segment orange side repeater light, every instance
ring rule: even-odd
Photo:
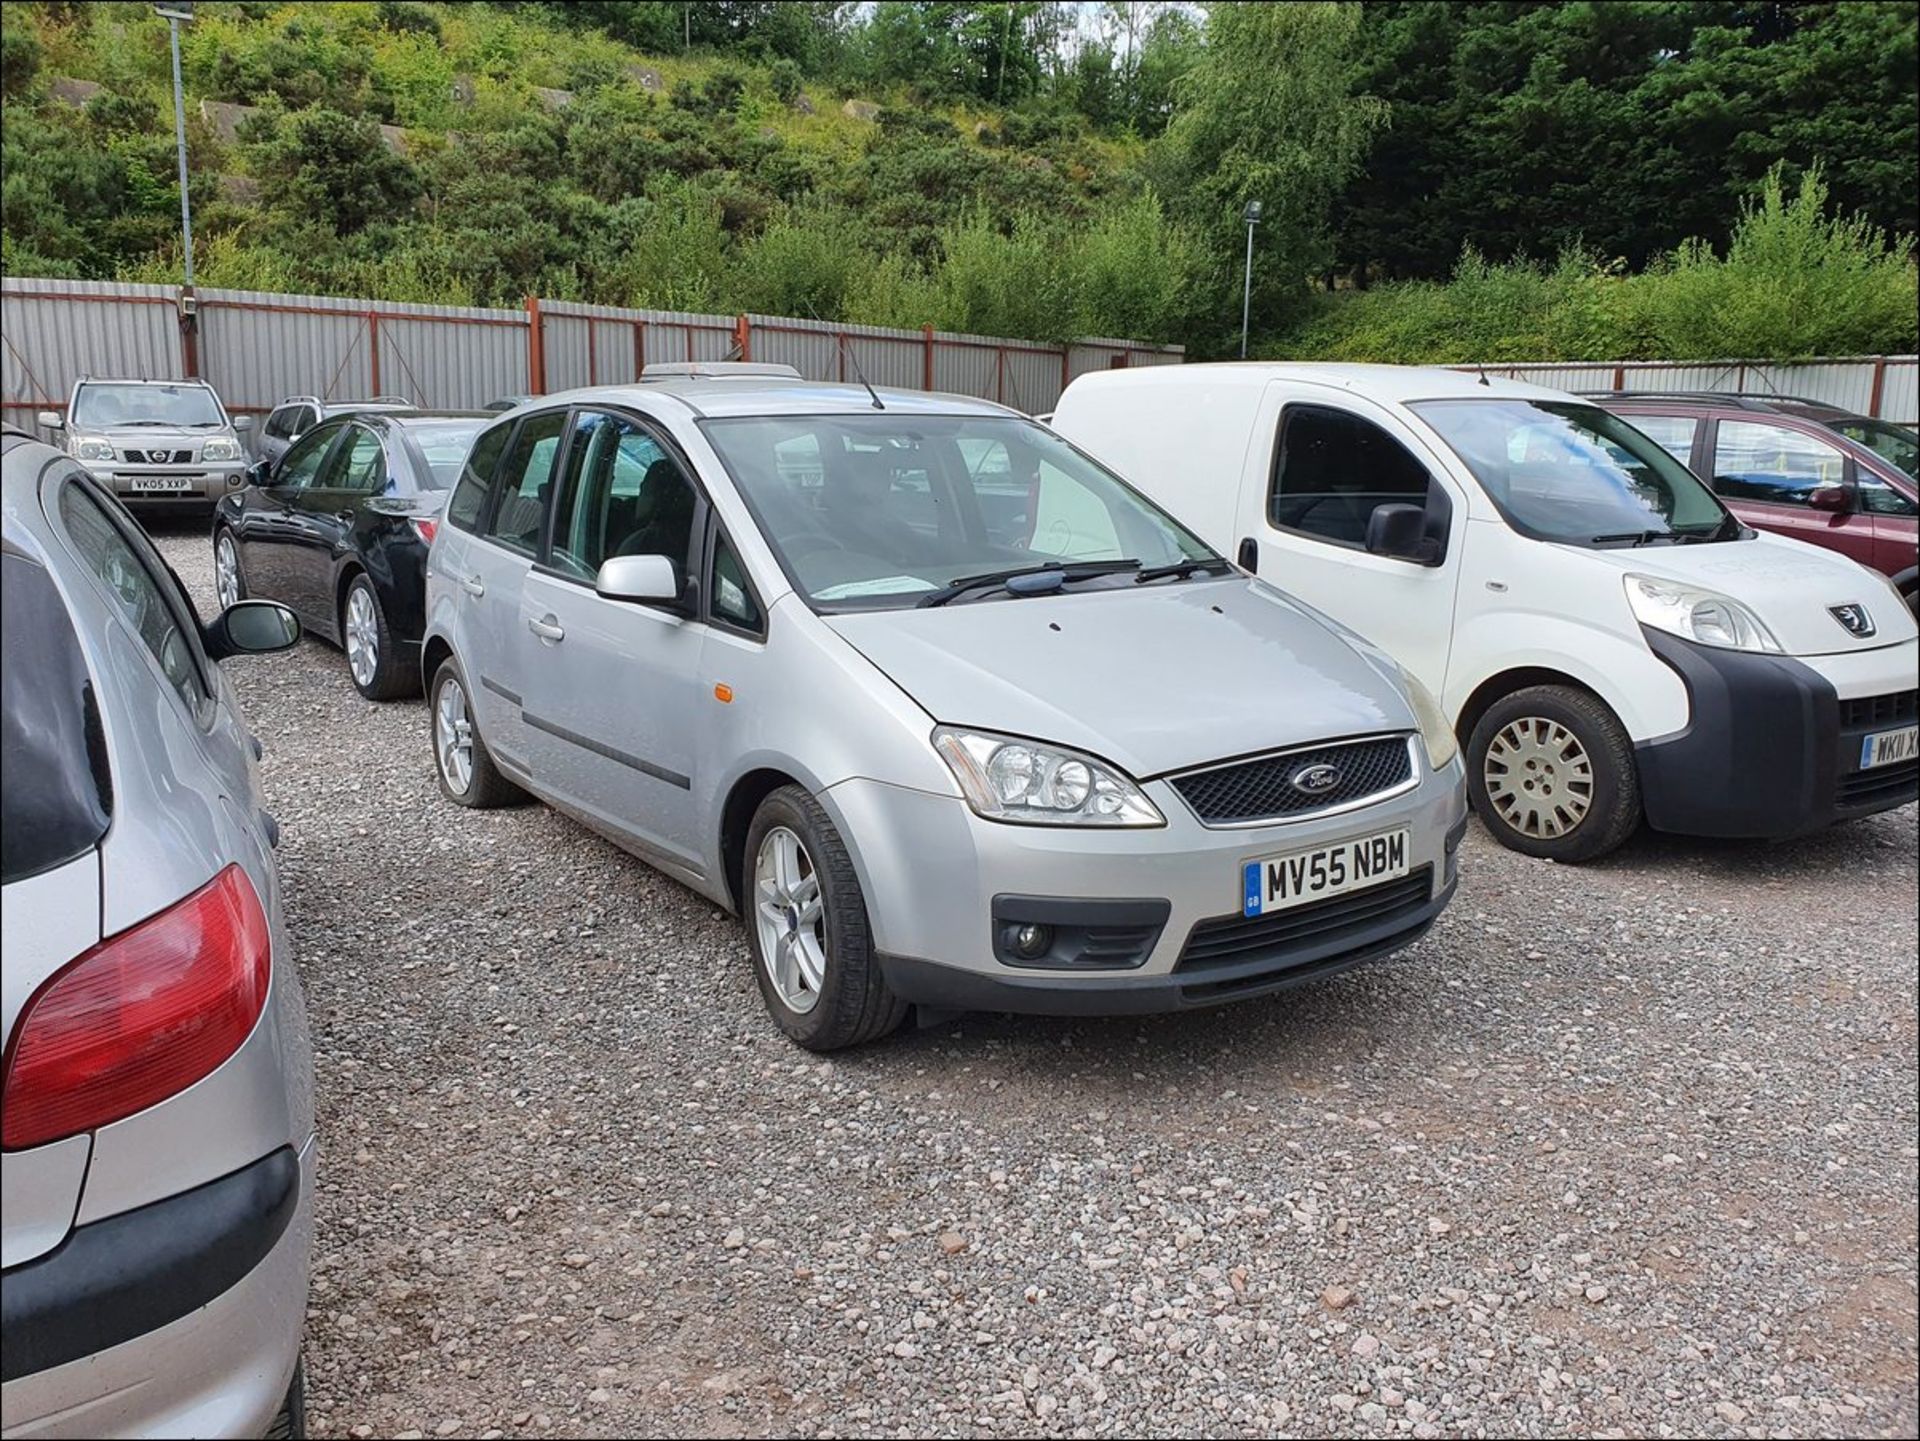
[[[716,683],[713,689],[713,693],[716,700],[724,704],[731,703],[734,697],[733,689],[729,685],[722,683]]]

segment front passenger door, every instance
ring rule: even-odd
[[[702,852],[691,803],[701,699],[705,626],[669,608],[603,599],[592,586],[602,562],[621,555],[663,555],[689,576],[702,501],[679,461],[645,425],[630,416],[581,409],[575,416],[553,523],[550,562],[527,578],[522,619],[533,644],[528,657],[526,719],[536,774],[572,805],[698,873]]]
[[[317,477],[344,428],[337,424],[314,430],[293,444],[272,470],[267,485],[249,489],[237,541],[248,588],[253,594],[282,600],[298,610],[293,594],[297,586],[292,551],[300,542],[300,526],[294,510],[295,498]]]
[[[292,494],[291,517],[298,528],[289,549],[288,602],[326,633],[341,638],[334,583],[361,503],[382,491],[387,483],[387,459],[380,438],[364,425],[348,424],[342,439],[311,483]]]

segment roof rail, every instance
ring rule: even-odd
[[[776,378],[798,380],[804,379],[794,366],[777,363],[728,361],[697,361],[656,363],[646,365],[639,376],[642,382],[678,379]]]

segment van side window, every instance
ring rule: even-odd
[[[476,439],[466,459],[447,509],[447,522],[468,532],[476,529],[484,512],[493,474],[513,428],[510,423],[490,428]]]
[[[685,570],[692,542],[697,495],[676,461],[648,431],[631,419],[602,412],[577,413],[553,535],[551,564],[582,579],[593,579],[606,559],[634,555],[663,555]]]
[[[1425,467],[1385,430],[1360,416],[1327,407],[1289,404],[1282,414],[1268,512],[1273,526],[1337,544],[1363,548],[1369,520],[1376,506],[1393,503],[1425,505],[1431,479]]]
[[[568,416],[565,409],[533,415],[522,421],[496,482],[498,494],[486,536],[501,545],[530,556],[538,550],[543,523],[552,486],[554,463]]]
[[[711,613],[716,620],[733,627],[756,634],[761,633],[763,615],[737,556],[724,532],[715,528],[712,558],[712,575],[709,589]]]
[[[1700,422],[1694,417],[1641,414],[1630,413],[1622,417],[1635,428],[1659,445],[1683,465],[1690,465],[1695,438]]]

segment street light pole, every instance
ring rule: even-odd
[[[192,19],[193,7],[191,3],[155,4],[154,11],[169,22],[170,34],[174,106],[176,115],[176,137],[184,251],[184,284],[190,291],[194,283],[193,256],[181,60],[180,26]]]
[[[1245,268],[1243,287],[1243,314],[1240,356],[1242,360],[1247,358],[1254,226],[1260,222],[1263,206],[1260,200],[1251,200],[1246,205],[1243,216],[1247,229]]]

